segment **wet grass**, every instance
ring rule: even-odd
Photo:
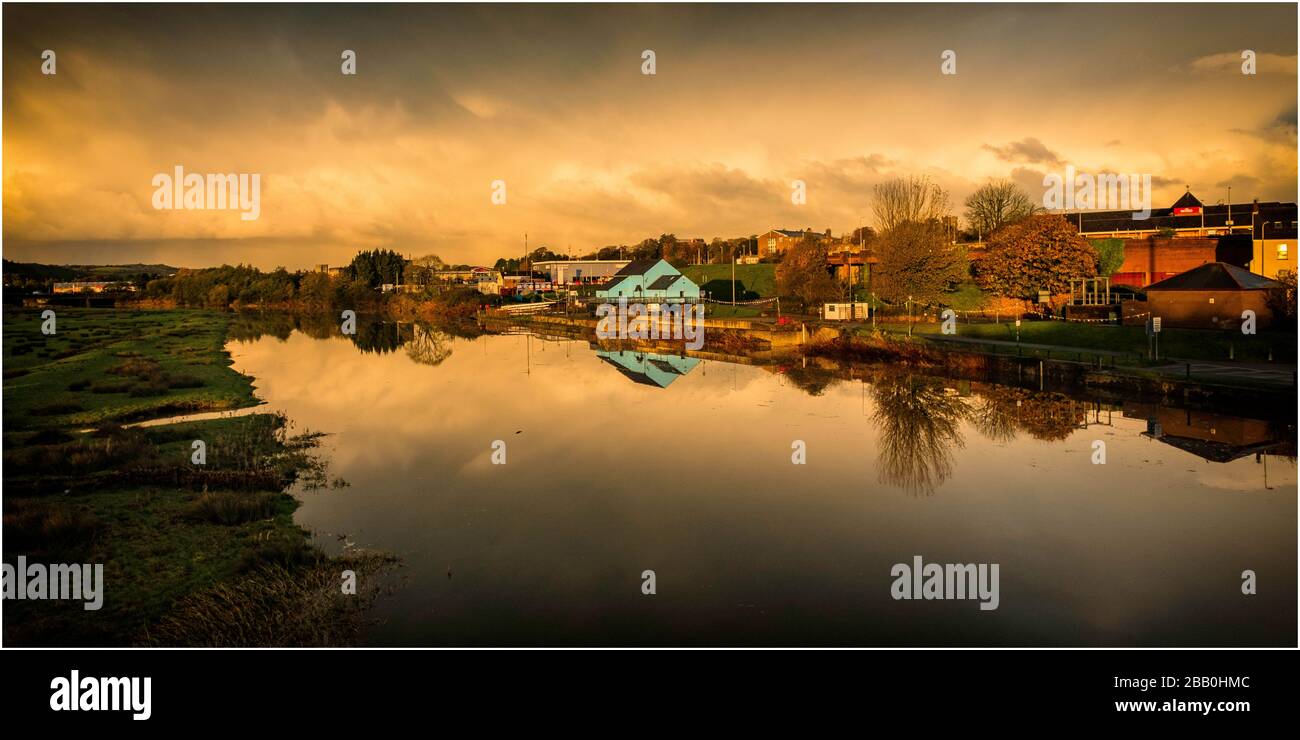
[[[41,314],[36,309],[11,309],[4,312],[4,430],[40,428],[91,427],[104,422],[156,418],[178,413],[233,409],[254,404],[251,379],[233,371],[223,345],[230,316],[224,313],[182,310],[154,311],[61,308],[57,310],[54,335],[43,335]]]
[[[322,644],[351,637],[354,601],[343,605],[321,593],[323,567],[334,573],[333,593],[338,591],[338,566],[309,545],[308,534],[292,521],[298,502],[285,491],[296,479],[311,487],[324,479],[324,464],[313,455],[318,434],[294,434],[284,416],[265,414],[136,428],[123,427],[124,422],[183,413],[254,405],[251,380],[233,370],[223,344],[229,316],[195,311],[157,312],[59,309],[57,335],[44,337],[36,312],[11,311],[4,313],[4,560],[9,563],[24,554],[30,562],[104,564],[105,594],[101,611],[87,611],[76,601],[10,601],[5,605],[4,640],[11,645],[236,644]],[[315,615],[316,625],[281,635],[283,622],[292,614]],[[206,464],[194,465],[191,458],[195,439],[205,442]],[[231,608],[230,623],[215,615],[199,616],[201,608]],[[340,617],[339,629],[327,628],[328,612]]]

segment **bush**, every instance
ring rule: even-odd
[[[194,520],[226,525],[233,525],[272,517],[275,513],[276,495],[268,493],[209,492],[201,495],[187,509],[187,517]]]
[[[60,401],[35,406],[30,409],[31,415],[46,416],[55,416],[84,411],[84,407],[79,403],[75,401]]]
[[[93,514],[67,504],[54,504],[26,499],[7,501],[3,522],[6,550],[37,558],[66,562],[77,562],[85,559],[99,530],[100,522]]]
[[[97,381],[89,386],[89,391],[96,394],[119,393],[127,393],[133,388],[134,384],[129,381]]]

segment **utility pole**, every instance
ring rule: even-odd
[[[736,286],[735,265],[736,261],[734,251],[734,246],[733,246],[731,258],[731,266],[732,278],[731,282],[732,292],[732,302],[733,308],[736,304]]]
[[[1228,227],[1229,235],[1231,235],[1233,230],[1233,226],[1231,210],[1231,186],[1227,186],[1228,200],[1227,220],[1226,224]]]

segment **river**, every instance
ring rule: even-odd
[[[521,333],[460,338],[429,327],[372,323],[359,339],[286,328],[246,331],[228,345],[237,370],[251,375],[266,409],[286,412],[298,431],[326,431],[322,454],[345,487],[294,491],[303,503],[295,518],[332,554],[347,546],[387,550],[402,558],[375,607],[374,645],[1294,645],[1296,640],[1296,484],[1294,414],[1274,421],[1130,402],[1106,403],[978,382],[932,378],[894,368],[861,368],[856,380],[798,358],[783,365],[599,350],[580,340],[550,341]],[[997,609],[980,609],[977,600],[894,599],[892,568],[917,556],[928,563],[999,564]],[[1254,571],[1254,594],[1243,594],[1243,571]],[[654,594],[642,592],[652,570]]]

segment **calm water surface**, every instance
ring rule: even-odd
[[[255,377],[258,395],[302,429],[329,432],[323,449],[333,475],[347,479],[348,488],[296,492],[304,503],[295,517],[332,553],[349,544],[394,552],[404,563],[388,578],[397,588],[378,602],[371,641],[378,645],[573,644],[944,645],[1251,645],[1296,643],[1296,476],[1293,434],[1282,455],[1254,455],[1287,435],[1274,423],[1134,404],[1100,405],[1017,389],[872,370],[870,381],[844,380],[796,360],[790,368],[592,349],[587,343],[506,334],[463,339],[406,324],[387,342],[312,337],[297,330],[230,343],[236,369]],[[934,563],[1000,563],[1000,608],[982,612],[975,601],[894,601],[890,567],[916,555]],[[1258,573],[1258,595],[1242,596],[1239,583],[1244,569]],[[657,595],[641,594],[641,573],[656,572]],[[1093,440],[1106,442],[1106,465],[1091,464]],[[790,463],[795,440],[806,443],[807,465]],[[507,464],[492,465],[493,441],[505,441]]]

